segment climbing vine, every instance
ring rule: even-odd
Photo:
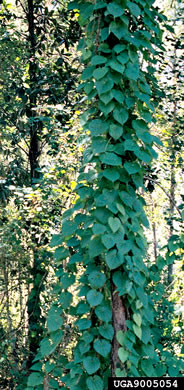
[[[144,188],[144,173],[148,171],[152,160],[156,155],[153,143],[160,144],[159,138],[151,134],[149,127],[155,107],[155,97],[158,93],[154,71],[157,56],[162,49],[160,24],[165,18],[152,6],[153,0],[119,1],[105,1],[97,0],[93,2],[84,2],[70,3],[69,8],[80,11],[79,20],[86,32],[79,45],[84,66],[80,88],[86,95],[89,107],[82,117],[83,128],[90,138],[90,142],[84,153],[83,170],[79,176],[76,188],[77,199],[72,209],[68,210],[64,213],[61,233],[52,237],[51,245],[55,250],[58,282],[54,289],[58,298],[53,304],[48,315],[47,325],[49,334],[41,343],[40,350],[35,361],[50,356],[62,341],[68,314],[74,318],[77,337],[72,359],[67,363],[63,357],[63,374],[60,378],[70,390],[95,389],[102,390],[107,388],[107,377],[112,376],[161,376],[167,373],[167,366],[162,363],[158,346],[159,337],[155,323],[154,305],[146,290],[148,281],[150,281],[149,272],[144,262],[146,243],[143,228],[149,225],[144,210],[144,200],[141,193]],[[36,383],[41,385],[43,378],[42,373],[31,373],[28,381],[29,389]],[[77,298],[73,299],[75,285],[78,289]],[[47,374],[53,371],[45,365],[44,369]]]

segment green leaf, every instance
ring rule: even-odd
[[[118,44],[114,46],[113,50],[118,54],[124,50],[125,50],[126,46],[127,45],[120,44]]]
[[[113,89],[112,92],[113,97],[114,97],[121,105],[124,100],[124,96],[122,92],[118,90]]]
[[[139,164],[135,162],[125,162],[124,165],[124,167],[129,174],[131,175],[136,173],[140,171],[141,168]]]
[[[133,80],[137,80],[139,76],[139,66],[136,64],[129,62],[128,63],[126,67],[125,74],[125,75],[128,79]]]
[[[169,367],[168,370],[169,376],[172,377],[178,377],[179,372],[179,370],[180,372],[179,367]]]
[[[127,254],[131,249],[132,251],[132,240],[121,240],[121,241],[117,243],[118,249],[121,254],[122,255]]]
[[[149,359],[143,359],[145,360],[141,360],[141,367],[143,371],[146,375],[147,376],[152,377],[156,375],[154,374],[156,374],[152,364]]]
[[[115,103],[111,101],[110,103],[106,104],[104,104],[100,101],[99,100],[98,106],[101,112],[103,112],[105,115],[106,117],[112,110],[113,112],[114,106],[115,108]]]
[[[142,348],[143,354],[144,354],[151,358],[154,358],[155,354],[154,348],[153,345],[149,344],[145,345],[144,344]]]
[[[116,206],[117,208],[124,217],[126,214],[125,209],[123,205],[119,203],[117,203]]]
[[[78,325],[79,330],[83,330],[88,329],[91,327],[92,324],[90,319],[89,321],[87,318],[83,318],[77,321],[76,322],[77,327]]]
[[[101,238],[104,245],[104,246],[108,249],[112,248],[115,244],[115,242],[112,234],[106,234],[101,237],[103,238]]]
[[[66,273],[62,275],[60,279],[61,285],[62,283],[62,288],[65,289],[69,289],[67,288],[74,284],[75,280],[75,276],[72,274],[71,274]]]
[[[120,40],[125,34],[126,32],[127,34],[128,30],[126,31],[124,27],[123,25],[122,27],[122,23],[117,22],[113,21],[110,25],[109,30],[111,32]]]
[[[127,51],[126,51],[122,53],[118,56],[117,55],[117,60],[123,65],[127,63],[129,59],[129,56]]]
[[[143,132],[148,131],[148,127],[145,121],[141,119],[142,120],[133,120],[132,123],[133,128],[137,131],[136,132],[138,131]]]
[[[114,85],[114,81],[113,83],[112,79],[106,78],[101,79],[103,80],[98,81],[95,83],[96,87],[97,90],[99,95],[104,94],[110,91],[110,89],[111,91]]]
[[[141,14],[141,10],[138,6],[138,5],[130,1],[127,1],[127,5],[130,11],[133,16],[137,17]]]
[[[119,16],[123,15],[124,11],[124,9],[119,5],[113,2],[109,4],[108,3],[107,8],[108,12],[116,18],[117,17],[121,17]]]
[[[30,370],[33,371],[42,371],[42,364],[43,363],[39,362],[37,363],[36,363],[32,366],[31,366]]]
[[[124,363],[128,360],[129,352],[127,351],[122,347],[121,346],[118,350],[118,355],[122,363]]]
[[[138,62],[138,55],[136,50],[133,46],[129,46],[128,51],[129,56],[130,60],[134,63]]]
[[[103,294],[99,292],[94,289],[91,289],[87,294],[87,300],[92,307],[95,306],[100,305],[101,301],[102,303],[103,298]]]
[[[90,66],[86,68],[85,68],[82,74],[81,79],[83,80],[87,80],[92,78],[93,70],[94,72],[95,68],[94,66]]]
[[[51,248],[57,246],[61,245],[63,242],[63,235],[61,234],[56,234],[54,235],[53,235],[49,245]]]
[[[125,294],[126,291],[125,286],[125,282],[122,272],[118,271],[117,271],[113,273],[113,282],[120,293],[122,296],[122,290]]]
[[[101,31],[101,37],[102,41],[104,41],[108,38],[109,34],[110,34],[109,29],[108,27],[104,27],[106,28],[102,28]],[[103,47],[103,52],[107,52],[108,53],[110,49],[108,48],[105,49],[105,51]],[[104,46],[106,45],[105,43]]]
[[[102,325],[98,328],[100,335],[109,340],[112,340],[114,336],[114,329],[112,325],[107,323],[103,325]]]
[[[99,340],[95,340],[94,345],[93,343],[95,351],[104,357],[108,357],[106,356],[110,353],[111,349],[111,345],[107,340],[101,339],[97,339]]]
[[[98,223],[95,223],[92,228],[93,233],[96,235],[98,235],[104,233],[106,231],[106,227],[102,224]]]
[[[110,269],[114,269],[118,268],[122,263],[123,265],[124,260],[122,256],[120,257],[117,252],[116,250],[112,250],[106,254],[105,259],[106,262]]]
[[[156,376],[161,377],[165,375],[167,371],[167,366],[163,364],[160,364],[156,366],[156,368],[155,366]]]
[[[93,271],[93,273],[92,271],[88,277],[89,282],[92,288],[99,288],[103,287],[106,281],[106,276],[101,272],[97,271]]]
[[[106,105],[108,105],[111,101],[113,99],[113,95],[112,91],[108,91],[110,92],[100,95],[100,100]]]
[[[35,387],[37,385],[43,384],[44,374],[39,373],[35,372],[36,373],[31,373],[29,377],[28,378],[28,386],[32,386]]]
[[[134,332],[139,339],[141,339],[142,335],[142,330],[138,325],[134,324],[133,323],[133,328]]]
[[[132,207],[134,200],[131,195],[127,192],[123,191],[122,190],[119,194],[120,197],[124,204],[130,207]]]
[[[128,111],[123,108],[119,108],[121,109],[115,109],[113,113],[113,116],[116,121],[122,125],[124,125],[124,124],[127,120],[129,116],[128,113]]]
[[[98,68],[94,70],[93,75],[93,76],[96,80],[100,80],[101,79],[107,74],[109,70],[108,67],[101,67],[103,68]]]
[[[85,314],[89,312],[90,312],[90,306],[86,303],[79,303],[77,306],[77,314]]]
[[[97,371],[100,367],[100,362],[98,358],[89,356],[89,357],[84,358],[83,363],[85,369],[89,375],[91,375]]]
[[[121,330],[119,330],[116,335],[116,338],[118,342],[121,346],[125,345],[125,333]]]
[[[103,64],[107,62],[107,60],[104,56],[98,55],[97,55],[93,57],[91,61],[91,65],[99,65]]]
[[[105,153],[104,152],[106,151],[107,145],[107,141],[101,137],[96,137],[92,139],[92,148],[95,154]]]
[[[101,157],[100,158],[101,162],[104,164],[110,165],[113,166],[118,166],[122,165],[122,161],[121,158],[114,153],[107,152]]]
[[[110,227],[113,232],[114,233],[118,231],[121,226],[121,220],[120,222],[119,218],[114,217],[110,217],[108,220],[108,223]]]
[[[148,305],[148,297],[146,293],[144,292],[143,288],[139,287],[136,289],[136,293],[138,297],[143,304],[146,309]]]
[[[58,261],[65,259],[69,256],[69,250],[63,247],[60,247],[56,249],[54,255],[55,260]]]
[[[110,126],[109,133],[112,137],[113,138],[116,140],[120,138],[122,136],[123,132],[123,127],[119,126],[115,124],[111,124]]]
[[[93,336],[90,332],[89,334],[89,331],[85,331],[82,336],[81,339],[85,341],[86,344],[90,344],[93,340]]]
[[[150,340],[151,338],[151,334],[150,329],[148,326],[143,326],[142,329],[142,335],[141,340],[145,343],[143,344],[147,344]]]
[[[55,364],[54,363],[46,362],[45,365],[45,369],[46,373],[49,373],[55,369]]]
[[[90,350],[90,345],[85,343],[84,341],[83,341],[79,343],[79,348],[80,352],[82,355]]]
[[[74,234],[78,227],[78,225],[73,221],[66,220],[68,221],[64,221],[62,227],[62,232],[64,236],[69,236]]]
[[[118,171],[114,168],[108,168],[103,171],[103,176],[109,180],[109,181],[114,182],[120,178],[120,175]]]
[[[140,314],[138,313],[134,313],[133,316],[133,318],[135,322],[138,326],[139,328],[141,326],[142,322],[142,318]]]
[[[55,347],[56,348],[57,346],[61,341],[63,337],[63,332],[62,330],[58,330],[54,332],[51,332],[50,335],[51,339],[53,343],[53,344]]]
[[[95,310],[95,313],[100,320],[104,322],[109,322],[111,320],[112,316],[112,312],[111,308],[107,305],[102,305],[98,306]]]
[[[42,340],[40,344],[40,351],[43,357],[49,356],[52,352],[53,353],[56,347],[56,345],[50,343],[52,342],[47,338],[46,338]]]
[[[61,318],[60,314],[57,313],[57,311],[55,312],[54,313],[52,309],[50,313],[49,311],[47,322],[47,325],[49,332],[53,332],[57,330],[61,327],[63,323],[63,319]]]
[[[121,64],[117,61],[115,60],[111,60],[108,64],[111,68],[112,69],[117,72],[121,74],[123,74],[125,67],[125,66]]]
[[[99,256],[102,252],[103,253],[105,248],[104,247],[101,242],[100,238],[99,237],[95,237],[91,239],[89,243],[89,256],[92,258]]]
[[[92,120],[89,124],[89,129],[91,132],[92,136],[97,136],[105,133],[108,129],[108,123],[99,119],[96,119]]]
[[[103,382],[103,381],[99,376],[95,375],[95,376],[87,378],[86,383],[89,390],[102,390],[104,389]]]
[[[139,150],[139,148],[136,142],[130,139],[126,139],[128,140],[125,140],[124,145],[124,150],[134,151]]]

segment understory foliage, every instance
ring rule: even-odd
[[[45,331],[45,318],[50,302],[49,294],[54,277],[53,266],[53,256],[48,247],[52,231],[57,231],[63,210],[69,207],[72,197],[72,183],[75,179],[76,171],[80,156],[79,150],[75,151],[79,133],[75,103],[77,99],[76,87],[78,71],[78,63],[73,53],[73,48],[80,35],[80,28],[73,12],[68,19],[66,4],[62,3],[55,8],[49,2],[28,0],[23,2],[16,0],[16,5],[0,2],[0,123],[1,127],[0,144],[0,285],[0,387],[4,389],[22,389],[26,382],[26,377],[37,349]],[[75,125],[72,124],[75,117]]]
[[[149,226],[144,210],[145,202],[142,195],[144,189],[144,176],[149,173],[152,159],[157,157],[153,144],[162,146],[160,140],[150,132],[150,125],[160,94],[154,74],[156,61],[162,50],[161,42],[162,32],[159,25],[166,19],[152,6],[152,0],[102,2],[97,0],[96,3],[79,1],[69,5],[69,9],[80,10],[79,20],[85,31],[85,38],[80,41],[79,46],[84,66],[80,88],[86,95],[88,108],[82,116],[83,129],[89,135],[90,140],[83,157],[83,170],[78,177],[76,189],[76,201],[73,207],[64,213],[61,233],[53,236],[50,244],[55,250],[57,282],[53,291],[53,304],[49,312],[47,321],[48,335],[41,342],[40,349],[35,359],[34,372],[29,376],[27,389],[42,388],[43,381],[48,381],[50,388],[59,388],[60,380],[71,390],[90,389],[107,389],[107,378],[112,375],[117,376],[145,376],[182,375],[183,362],[169,352],[164,351],[163,331],[158,326],[153,301],[158,301],[156,292],[150,297],[148,283],[152,285],[160,280],[161,262],[150,269],[144,260],[147,248],[143,228]],[[73,339],[71,340],[72,356],[67,353],[58,354],[58,349],[64,342],[68,317],[73,328]],[[164,291],[157,284],[159,299]],[[172,252],[172,239],[169,244]]]

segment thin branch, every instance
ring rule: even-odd
[[[159,186],[167,196],[173,204],[176,209],[178,212],[181,218],[182,218],[182,215],[180,210],[176,204],[173,200],[172,198],[162,185],[153,179],[146,176],[144,178],[150,181],[151,182],[152,182]]]
[[[28,157],[29,155],[29,154],[22,146],[17,143],[17,145]]]
[[[27,11],[24,5],[21,0],[19,0],[19,2],[26,16],[27,16],[28,13],[28,9]]]

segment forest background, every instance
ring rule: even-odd
[[[131,308],[130,299],[135,300],[131,282],[121,279],[118,273],[112,277],[120,295],[129,294],[128,308],[134,312],[134,325],[127,325],[133,336],[127,342],[120,331],[118,338],[120,349],[118,356],[112,355],[111,361],[119,359],[118,366],[110,371],[110,347],[114,333],[111,321],[111,310],[100,301],[108,271],[91,268],[88,275],[88,288],[84,271],[88,267],[81,262],[73,225],[63,223],[64,234],[67,238],[69,253],[61,234],[61,221],[67,221],[72,207],[77,211],[78,199],[85,199],[86,193],[79,181],[84,182],[83,163],[88,165],[87,175],[90,183],[97,179],[90,168],[96,160],[90,160],[90,134],[86,124],[89,114],[93,114],[95,94],[90,85],[85,84],[86,80],[83,71],[91,56],[90,47],[84,47],[84,40],[89,44],[85,23],[91,10],[91,3],[84,2],[79,16],[77,3],[68,6],[67,1],[17,0],[9,2],[1,1],[0,8],[0,237],[0,389],[58,389],[65,383],[72,390],[82,388],[104,390],[107,385],[107,378],[113,373],[118,376],[165,376],[182,376],[184,369],[183,357],[184,319],[184,271],[183,258],[184,242],[183,221],[184,217],[183,118],[184,105],[183,101],[184,89],[183,1],[164,1],[159,5],[162,18],[158,19],[162,30],[162,44],[159,52],[147,59],[138,56],[134,50],[127,52],[134,65],[139,64],[141,70],[150,65],[150,74],[155,69],[155,77],[158,86],[150,79],[153,88],[151,102],[149,89],[142,83],[141,97],[137,95],[138,106],[135,110],[146,120],[157,145],[151,151],[154,162],[145,151],[138,155],[143,162],[143,185],[134,180],[145,202],[145,214],[141,208],[142,222],[147,243],[137,245],[144,254],[144,261],[149,271],[147,290],[152,299],[156,318],[150,326],[158,325],[153,337],[148,331],[146,342],[142,335],[140,314],[146,299],[139,290],[147,282],[142,270],[134,281],[139,295],[135,310]],[[127,14],[135,22],[143,11],[141,2],[129,2]],[[125,218],[126,208],[130,206],[131,199],[131,193],[123,208],[119,206],[123,224],[131,225],[135,234],[138,230],[136,215],[133,224]],[[119,177],[115,172],[117,164],[111,161],[111,173],[107,168],[105,179],[114,184]],[[113,109],[107,100],[99,107],[103,115],[109,115]],[[120,126],[115,130],[112,126],[110,134],[115,143],[122,134]],[[116,19],[121,2],[108,2],[117,6],[107,11]],[[116,218],[110,220],[109,227],[114,234],[120,229]],[[89,314],[98,332],[89,335],[88,328]],[[99,222],[93,229],[93,235],[106,234]],[[86,232],[89,228],[89,222],[77,215]],[[92,249],[99,257],[99,242],[94,240]],[[103,143],[97,138],[97,147],[97,155],[103,151]],[[82,237],[83,247],[88,244],[90,233]],[[135,146],[130,145],[126,148],[131,153],[136,153]],[[155,343],[159,352],[160,364],[155,356]],[[126,53],[119,68],[129,61]],[[123,100],[120,92],[115,98],[118,104]],[[103,248],[113,251],[103,238]],[[76,359],[76,345],[83,357]],[[116,73],[124,70],[118,70],[111,62],[111,70]],[[136,81],[129,68],[128,79]],[[95,296],[89,295],[89,284],[95,292]],[[107,283],[106,297],[108,302],[110,288]],[[97,1],[100,11],[105,3]],[[95,277],[99,277],[99,285],[94,282]],[[70,257],[69,269],[65,258]],[[150,36],[145,34],[144,39],[150,41]],[[112,269],[111,260],[107,260],[108,266]],[[88,299],[81,304],[81,296]],[[117,33],[113,32],[117,39],[122,40]],[[113,207],[109,205],[110,212],[114,213]],[[136,166],[131,166],[133,175]],[[130,254],[131,246],[125,254]],[[107,32],[103,31],[105,41]],[[79,193],[74,192],[76,185]],[[153,120],[149,111],[153,111]],[[143,356],[143,363],[138,359]],[[94,337],[93,350],[91,344]],[[92,370],[96,363],[96,371]]]

